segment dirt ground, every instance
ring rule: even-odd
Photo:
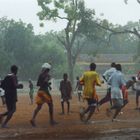
[[[106,116],[106,109],[109,105],[108,103],[101,106],[100,111],[101,112],[96,112],[93,116],[90,124],[85,124],[79,120],[79,104],[76,96],[73,96],[72,100],[71,101],[71,112],[70,114],[60,115],[61,110],[60,103],[60,97],[55,95],[53,96],[54,106],[54,113],[55,119],[58,123],[58,124],[54,126],[50,126],[49,123],[48,109],[47,105],[44,105],[37,118],[37,127],[33,129],[29,122],[30,118],[31,120],[32,113],[36,105],[30,105],[29,103],[29,99],[28,95],[23,94],[19,96],[18,97],[17,110],[12,119],[9,123],[9,128],[0,128],[0,140],[6,140],[4,139],[12,140],[16,140],[14,139],[21,140],[29,139],[32,140],[43,140],[47,139],[52,140],[59,139],[63,140],[68,139],[73,140],[77,139],[82,140],[134,140],[140,140],[140,113],[139,111],[134,109],[135,107],[135,95],[130,95],[129,98],[129,103],[123,110],[124,113],[122,115],[118,116],[119,121],[117,122],[112,122],[111,119]],[[0,107],[0,112],[4,111],[5,109],[4,107]]]

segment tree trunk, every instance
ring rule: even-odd
[[[73,88],[74,86],[74,67],[72,57],[71,50],[68,50],[67,52],[68,66],[69,79],[71,82]]]

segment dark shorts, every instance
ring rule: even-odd
[[[117,108],[121,108],[124,104],[123,99],[114,99],[113,107],[114,106],[117,110]]]
[[[61,100],[63,102],[68,102],[70,99],[70,97],[62,97]]]
[[[140,90],[136,90],[136,95],[139,96],[140,96]]]
[[[8,112],[10,111],[15,112],[16,110],[16,101],[14,101],[6,100],[6,104]]]
[[[95,99],[87,99],[88,105],[91,106],[97,106],[97,100]]]

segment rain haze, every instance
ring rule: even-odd
[[[35,34],[44,33],[51,30],[59,31],[65,27],[65,21],[58,21],[57,23],[47,22],[49,21],[46,22],[44,27],[41,27],[39,26],[40,22],[38,16],[36,15],[40,10],[40,9],[37,3],[37,0],[0,0],[0,17],[7,17],[8,19],[12,19],[11,18],[17,21],[20,19],[24,22],[27,23],[31,23],[34,27]],[[119,24],[123,25],[127,23],[129,21],[138,21],[140,16],[140,6],[137,2],[136,0],[129,0],[127,5],[124,2],[124,0],[85,0],[86,6],[89,8],[94,9],[96,13],[96,17],[100,18],[101,19],[106,19],[110,22],[114,24]]]
[[[27,140],[41,140],[45,139],[52,140],[73,140],[77,139],[82,140],[140,140],[140,0],[85,0],[85,9],[83,8],[83,4],[75,2],[81,0],[60,0],[69,6],[65,7],[68,12],[63,13],[63,5],[59,5],[58,0],[0,0],[0,140]],[[63,18],[54,23],[50,21],[43,21],[44,25],[41,28],[42,22],[36,14],[45,8],[39,8],[37,1],[45,2],[56,2],[54,7],[58,7],[62,6],[60,17],[68,16],[68,18]],[[48,19],[56,17],[54,10],[50,9]],[[95,10],[95,16],[92,20],[93,13],[86,8]],[[41,16],[49,13],[46,10]]]

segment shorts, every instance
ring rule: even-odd
[[[61,97],[61,102],[67,102],[72,99],[69,97]]]
[[[123,98],[122,91],[120,88],[116,87],[112,87],[111,90],[111,99],[122,99]]]
[[[136,95],[139,96],[140,96],[140,90],[136,90]]]
[[[92,99],[88,98],[90,99],[86,99],[88,103],[89,106],[97,106],[97,100],[96,99]]]
[[[61,98],[61,102],[69,102],[69,99],[65,99]]]
[[[36,97],[36,104],[41,105],[45,103],[49,104],[52,103],[52,99],[51,95],[46,92],[47,91],[39,90]]]
[[[78,91],[76,92],[81,94],[82,92],[82,90],[76,90]]]
[[[113,106],[117,108],[118,108],[122,107],[124,103],[123,100],[124,99],[113,99],[114,101]]]
[[[12,112],[10,111],[15,112],[16,110],[16,101],[12,101],[11,99],[7,99],[6,97],[6,102],[7,110],[8,112]]]

